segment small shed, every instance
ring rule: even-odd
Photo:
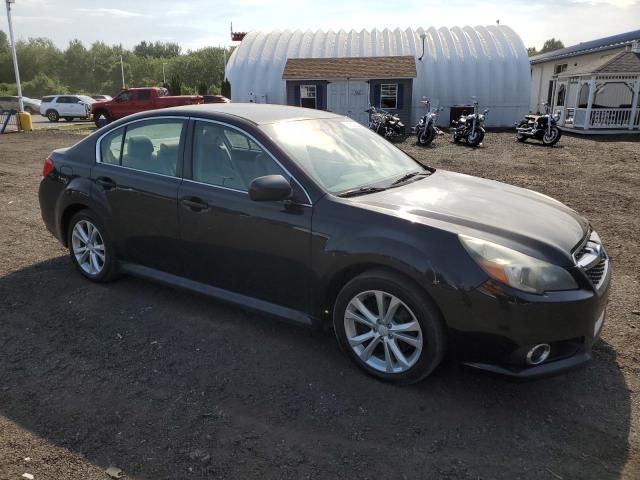
[[[632,47],[612,55],[604,57],[574,69],[567,70],[555,76],[554,81],[553,111],[559,118],[559,124],[563,129],[580,133],[617,133],[621,131],[640,133],[640,43],[635,42]]]
[[[290,58],[286,62],[282,78],[286,81],[287,97],[287,104],[326,110],[347,115],[362,123],[366,123],[368,119],[367,108],[372,105],[394,112],[406,123],[411,121],[410,114],[413,80],[416,76],[415,58],[411,56],[381,56],[376,57],[308,58]]]
[[[288,31],[248,32],[230,57],[226,72],[231,85],[231,101],[285,104],[328,110],[349,116],[365,124],[369,117],[364,111],[371,105],[399,115],[408,127],[416,124],[425,108],[420,102],[424,97],[431,99],[432,105],[446,107],[439,117],[439,123],[449,125],[450,106],[469,104],[475,95],[481,107],[491,109],[487,119],[487,126],[510,126],[528,112],[530,70],[526,48],[516,33],[504,25],[489,26],[392,30]]]

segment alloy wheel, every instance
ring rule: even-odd
[[[348,304],[344,316],[344,324],[347,342],[358,358],[368,366],[380,372],[396,374],[405,372],[415,365],[419,359],[423,348],[423,339],[422,330],[418,321],[411,309],[401,300],[392,294],[378,290],[369,290],[360,293],[353,297]]]
[[[97,227],[88,220],[80,220],[75,225],[72,232],[72,250],[78,264],[84,272],[92,276],[99,275],[105,266],[105,247],[103,238]]]
[[[543,143],[548,144],[553,143],[555,140],[558,134],[558,129],[556,128],[552,128],[550,132],[545,132],[543,139]]]

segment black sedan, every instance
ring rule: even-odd
[[[106,282],[126,273],[184,288],[305,325],[332,327],[343,350],[358,366],[376,377],[399,383],[414,382],[430,374],[447,354],[469,366],[518,377],[535,377],[562,371],[586,363],[604,322],[610,279],[609,260],[597,234],[578,213],[546,195],[500,183],[423,166],[393,145],[348,118],[322,111],[272,105],[216,104],[167,109],[130,116],[97,131],[70,148],[54,151],[45,162],[39,197],[44,224],[68,249],[78,271],[91,281]]]

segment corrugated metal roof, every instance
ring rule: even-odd
[[[562,58],[570,57],[587,53],[615,48],[629,44],[635,40],[640,40],[640,30],[629,32],[581,43],[568,47],[534,56],[529,59],[531,64],[535,64]]]
[[[640,54],[630,51],[623,51],[585,64],[576,68],[566,70],[557,76],[564,77],[596,73],[640,73]]]
[[[282,77],[283,79],[292,80],[297,79],[301,80],[320,79],[373,79],[396,78],[416,78],[416,65],[414,55],[408,56],[390,56],[323,58],[289,58],[286,63]]]

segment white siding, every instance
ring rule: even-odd
[[[472,96],[477,96],[481,107],[492,110],[487,118],[487,126],[510,126],[528,111],[530,100],[530,69],[526,49],[518,35],[508,27],[500,26],[428,29],[340,31],[297,31],[249,32],[232,54],[227,67],[227,75],[231,84],[231,93],[233,102],[247,102],[252,94],[256,98],[265,98],[268,103],[286,104],[285,82],[281,78],[287,58],[308,58],[368,56],[411,55],[416,57],[417,76],[413,83],[412,123],[415,124],[423,109],[420,101],[423,96],[431,98],[432,102],[447,107],[457,104],[470,104]],[[422,61],[417,60],[422,53],[422,42],[420,35],[426,32],[425,55]],[[446,120],[448,107],[441,117]]]
[[[548,95],[548,87],[549,83],[553,78],[555,65],[567,64],[567,69],[579,68],[588,63],[595,61],[604,57],[616,54],[623,50],[624,47],[566,58],[556,59],[541,63],[531,65],[532,77],[529,111],[534,112],[539,111],[541,102],[546,102]],[[571,103],[573,103],[573,97],[571,97]]]

